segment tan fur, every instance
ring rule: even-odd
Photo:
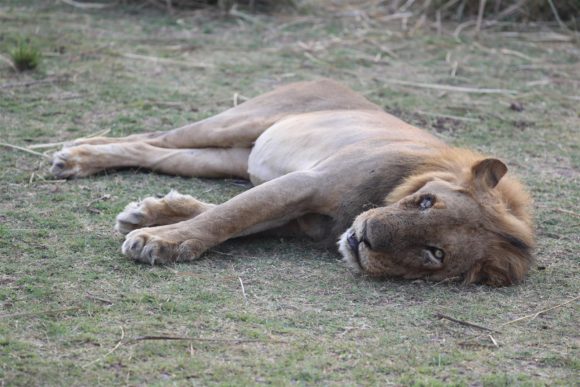
[[[322,80],[288,85],[258,97],[214,117],[167,132],[157,132],[115,139],[101,138],[77,140],[55,155],[51,170],[58,177],[82,177],[107,169],[125,167],[142,167],[165,173],[186,176],[220,177],[235,176],[252,180],[255,187],[219,205],[211,205],[174,192],[161,199],[151,198],[129,205],[117,218],[116,229],[127,235],[121,251],[136,261],[160,263],[194,259],[210,248],[228,239],[265,231],[286,235],[302,234],[332,244],[339,237],[339,249],[349,266],[373,276],[393,276],[439,280],[459,276],[467,283],[485,283],[498,286],[520,282],[529,270],[534,239],[529,197],[519,182],[506,174],[507,168],[501,161],[466,150],[449,147],[437,138],[386,113],[363,97],[332,81]]]

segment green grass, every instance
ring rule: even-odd
[[[41,58],[41,54],[39,49],[33,46],[27,42],[21,42],[10,52],[11,60],[16,70],[21,71],[28,71],[33,70],[37,68],[40,62]]]
[[[87,13],[57,1],[4,1],[0,7],[0,53],[7,56],[19,38],[29,39],[42,48],[43,64],[36,72],[17,73],[0,63],[0,142],[18,145],[64,141],[110,129],[113,136],[173,128],[231,107],[234,92],[249,98],[282,83],[325,76],[340,80],[406,120],[434,132],[451,143],[499,156],[528,186],[535,200],[538,229],[537,264],[523,285],[499,289],[395,280],[377,281],[351,275],[333,251],[319,251],[307,241],[251,238],[227,242],[197,262],[166,267],[137,266],[120,255],[121,237],[112,230],[115,215],[136,198],[166,193],[172,188],[216,204],[245,190],[237,182],[172,177],[128,170],[65,182],[52,181],[45,159],[13,149],[0,147],[0,385],[218,384],[333,385],[574,385],[578,374],[578,303],[571,303],[533,318],[505,326],[494,336],[499,348],[483,332],[434,317],[437,312],[493,328],[574,298],[579,291],[580,133],[578,46],[571,42],[538,41],[538,31],[518,26],[517,38],[494,29],[484,31],[476,42],[468,31],[457,40],[450,36],[456,26],[446,24],[440,37],[433,30],[401,31],[400,21],[363,23],[354,16],[283,15],[259,16],[260,24],[228,19],[207,11],[176,16],[148,9],[114,7]],[[388,84],[387,79],[516,90],[513,96],[457,93]],[[126,58],[128,53],[207,65],[204,69]],[[169,335],[213,340],[148,341],[135,338],[153,335]],[[521,113],[509,109],[514,100],[525,106]],[[455,60],[458,64],[455,76],[450,76]],[[242,293],[239,278],[244,282],[246,301]],[[471,119],[442,118],[437,114]]]

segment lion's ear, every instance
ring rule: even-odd
[[[488,158],[478,162],[472,166],[472,172],[475,184],[483,188],[495,188],[501,179],[507,172],[508,168],[502,161],[494,158]]]
[[[464,283],[469,284],[478,283],[496,287],[507,286],[521,282],[525,277],[531,266],[533,259],[528,247],[517,247],[511,246],[509,247],[503,246],[500,248],[492,249],[489,256],[475,263],[473,267],[467,272],[464,278]]]

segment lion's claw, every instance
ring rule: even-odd
[[[122,234],[125,235],[134,230],[144,227],[150,226],[153,224],[148,224],[147,219],[146,206],[141,202],[133,202],[128,204],[124,210],[116,216],[116,220],[115,229]]]
[[[55,177],[60,178],[67,178],[75,176],[77,172],[74,163],[69,163],[70,155],[67,150],[63,150],[54,154],[52,164],[50,171]]]
[[[91,158],[86,156],[91,154],[81,146],[77,147],[64,147],[61,151],[54,153],[50,171],[54,176],[60,179],[64,179],[87,176],[98,171],[95,167],[94,163],[91,165]]]
[[[150,230],[155,230],[155,228],[150,229],[141,229],[130,232],[126,237],[126,239],[122,246],[122,253],[133,260],[153,265],[154,263],[165,264],[180,261],[186,261],[198,258],[205,250],[198,240],[189,240],[178,242],[167,240],[153,234]]]

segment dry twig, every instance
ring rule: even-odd
[[[37,149],[50,148],[59,146],[64,145],[70,142],[71,141],[61,141],[63,142],[47,143],[39,144],[35,144],[27,146],[27,149]],[[76,139],[78,141],[91,138],[103,136],[109,133],[111,129],[106,129],[101,131],[100,131],[90,135]]]
[[[241,288],[245,303],[247,304],[248,302],[247,297],[244,286],[243,282],[241,278],[242,277],[238,277],[239,283],[240,281]]]
[[[109,305],[113,305],[114,303],[113,301],[100,297],[99,297],[87,292],[86,297],[89,299],[95,300]]]
[[[455,86],[449,85],[445,85],[426,83],[419,83],[415,82],[398,80],[394,79],[388,79],[383,81],[390,84],[392,84],[431,89],[442,90],[456,92],[470,93],[481,94],[517,94],[518,92],[514,90],[501,89],[478,88]]]
[[[9,318],[25,317],[29,316],[42,315],[48,315],[60,313],[77,310],[82,309],[81,307],[69,307],[71,308],[66,308],[51,310],[36,312],[29,312],[10,314],[0,315],[0,319]]]
[[[559,212],[570,215],[576,217],[580,218],[580,214],[577,213],[572,211],[563,209],[561,208],[557,208],[556,211]]]
[[[2,146],[13,149],[19,150],[25,152],[48,159],[51,159],[51,157],[47,155],[22,147],[10,144],[4,143],[0,143],[0,146]]]
[[[79,2],[72,0],[59,0],[62,2],[66,4],[77,8],[86,10],[93,9],[101,9],[115,5],[114,3],[107,4],[97,3],[91,3]]]
[[[13,61],[10,59],[2,55],[0,55],[0,61],[1,61],[5,63],[11,67],[14,71],[18,71]]]
[[[442,314],[437,312],[434,316],[441,319],[446,319],[448,320],[462,325],[471,327],[492,332],[500,333],[500,331],[486,327],[473,323],[466,321],[456,319],[447,315]]]
[[[565,302],[559,304],[539,311],[535,313],[524,316],[507,322],[499,325],[498,328],[502,328],[509,325],[528,319],[534,319],[543,314],[549,311],[562,307],[575,301],[580,299],[580,296],[578,296]],[[465,340],[458,343],[460,345],[481,345],[472,340],[476,340],[482,337],[482,335],[478,335],[468,339],[471,341]],[[496,339],[492,339],[493,345],[497,345]],[[494,331],[499,332],[500,331]]]
[[[479,3],[479,7],[477,19],[476,28],[476,36],[478,35],[481,29],[483,18],[484,9],[485,9],[486,0],[480,0]]]
[[[528,319],[532,319],[532,320],[543,314],[547,312],[561,307],[571,303],[579,299],[580,299],[580,295],[572,299],[565,302],[546,309],[541,310],[533,314],[527,315],[507,322],[500,325],[499,326],[500,328],[505,326],[510,325],[523,320]]]
[[[130,59],[150,61],[156,63],[160,63],[180,66],[187,67],[203,69],[211,68],[212,66],[204,64],[185,61],[176,60],[165,58],[149,56],[128,53],[124,53],[120,56]]]
[[[86,208],[89,208],[94,204],[100,201],[105,201],[111,198],[111,195],[109,194],[105,194],[93,200],[86,204]]]
[[[0,89],[10,89],[20,87],[28,87],[36,85],[48,84],[62,82],[66,81],[68,77],[50,77],[45,79],[22,82],[8,83],[0,85]]]
[[[561,29],[565,30],[567,31],[568,29],[561,19],[557,10],[553,2],[553,0],[547,0],[553,13],[555,18]]]
[[[480,119],[476,118],[463,117],[459,116],[442,114],[429,112],[421,111],[416,111],[419,115],[434,116],[432,117],[446,118],[455,120],[459,121],[470,122],[477,122],[481,121]]]
[[[265,341],[266,340],[248,339],[229,339],[207,338],[177,336],[154,335],[149,336],[141,336],[133,338],[131,341],[135,342],[142,341],[160,341],[164,340],[173,341],[190,341],[207,342],[230,343],[286,343],[286,341],[275,340],[271,340]]]
[[[81,367],[85,368],[91,365],[104,359],[108,356],[114,352],[122,345],[124,337],[125,337],[125,332],[122,325],[121,327],[120,325],[121,331],[121,337],[120,339],[114,347],[104,355],[102,357],[98,358],[93,361],[86,364]]]

